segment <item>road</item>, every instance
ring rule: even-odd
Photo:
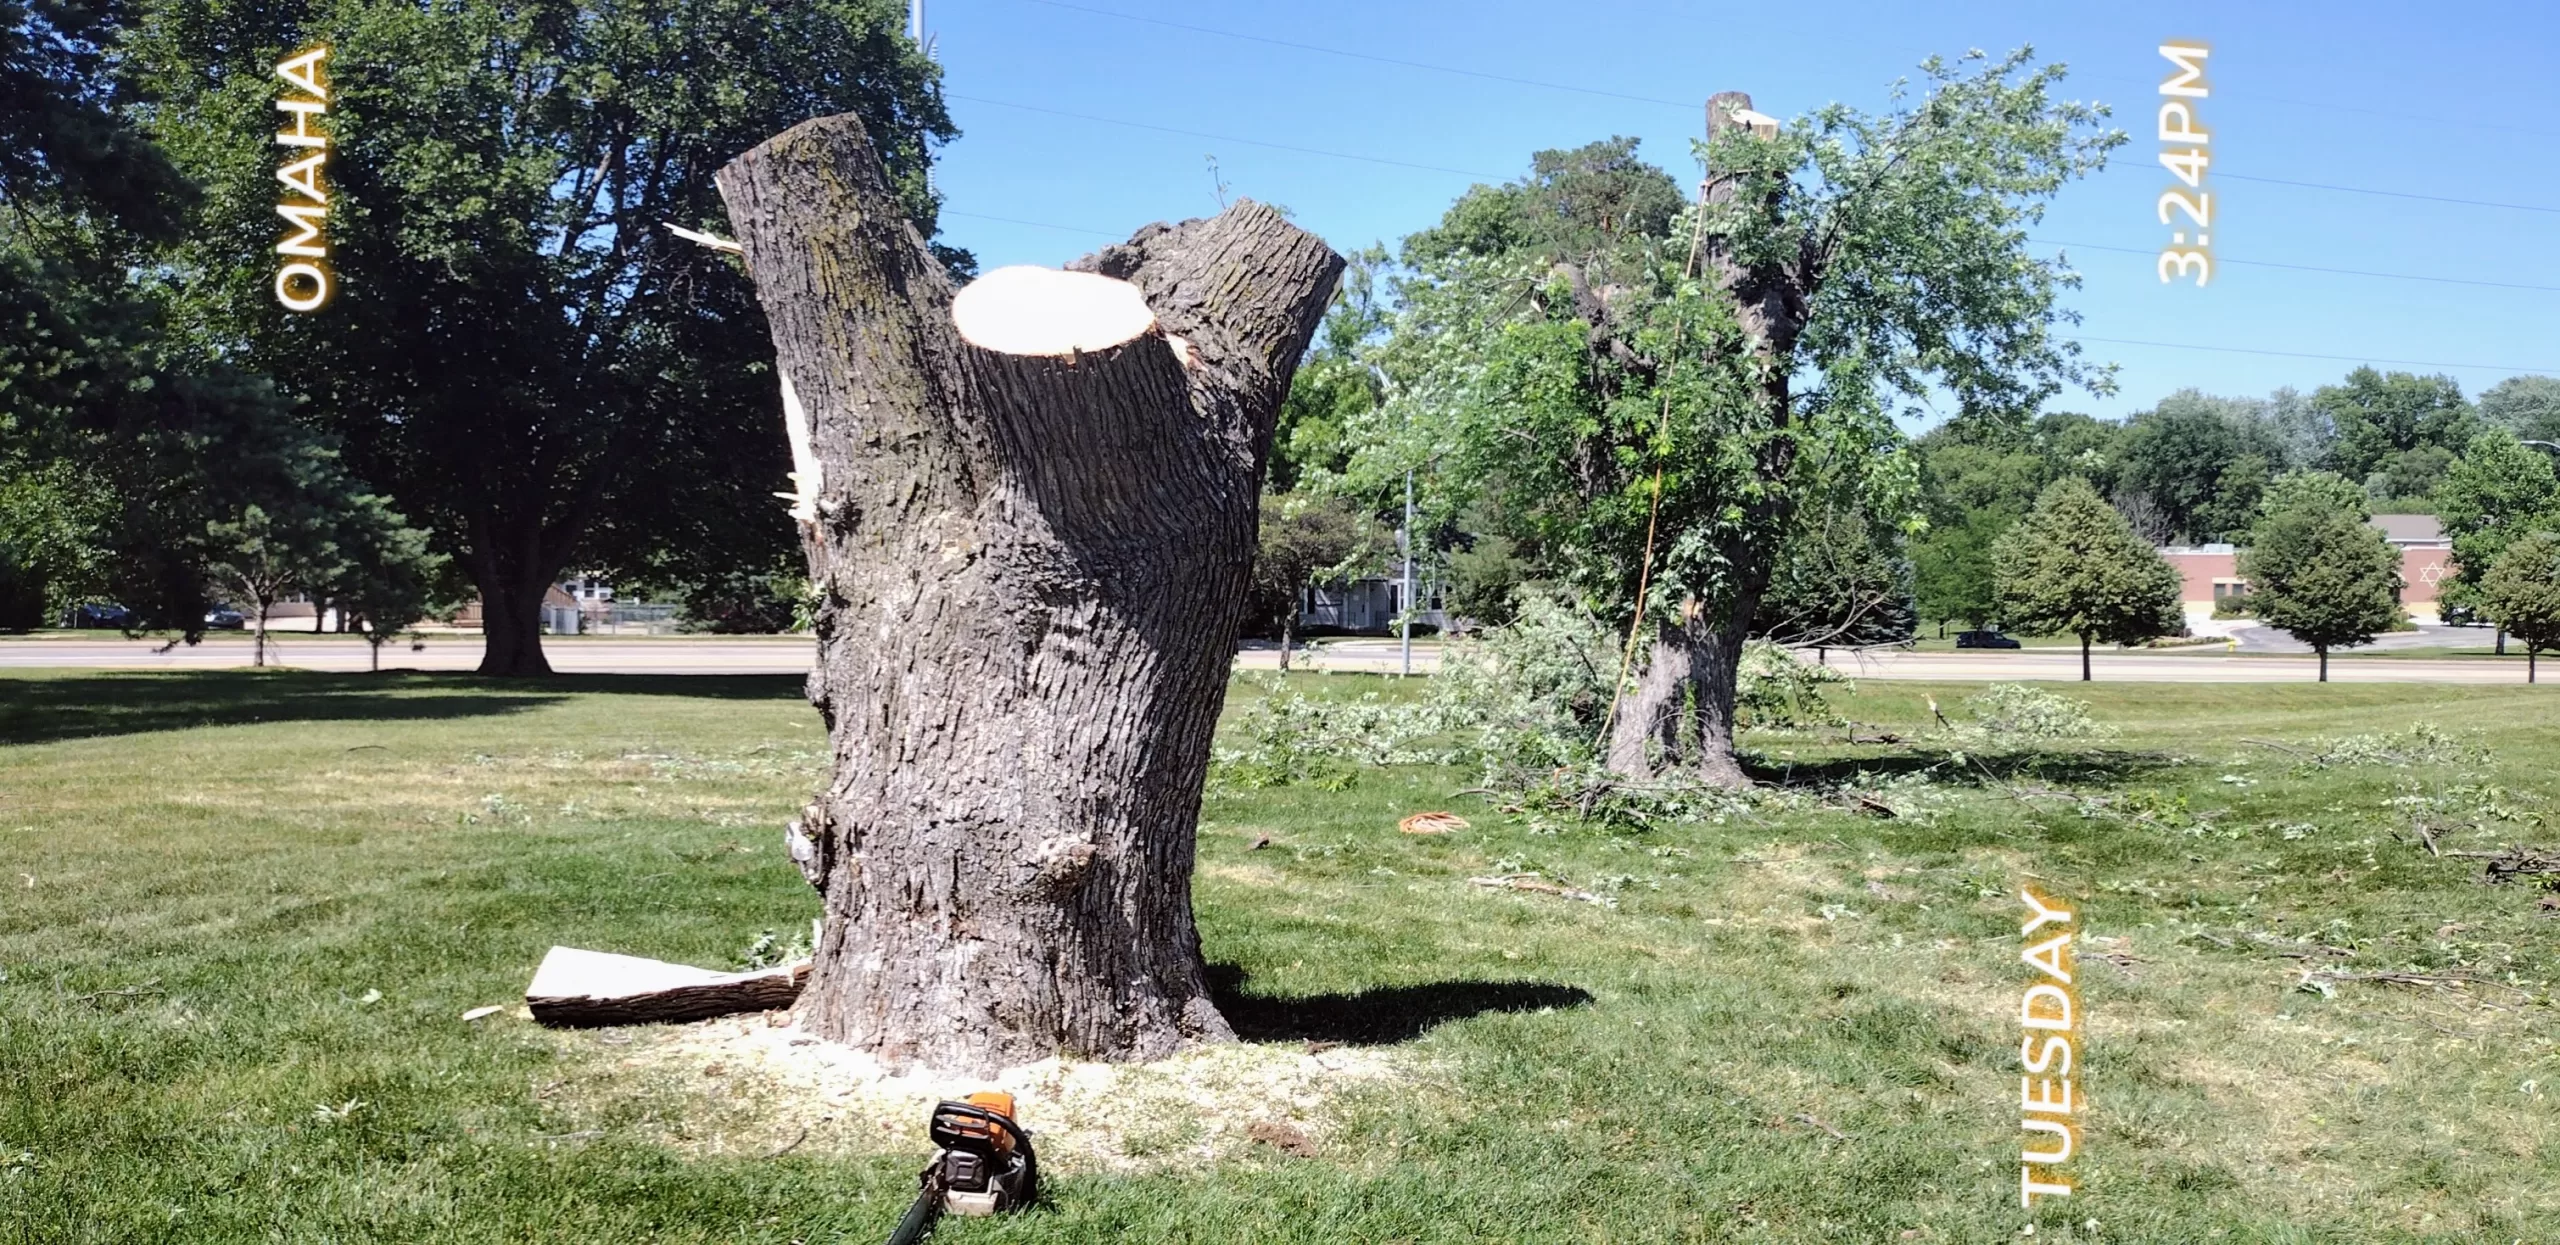
[[[809,668],[812,644],[804,637],[620,637],[548,637],[544,651],[560,673],[735,674],[801,674]],[[39,637],[0,639],[0,668],[221,669],[248,666],[252,652],[246,637],[225,635],[162,652],[157,641],[104,638]],[[1828,653],[1829,665],[1861,678],[1963,681],[2078,679],[2077,650],[2033,648],[2011,651]],[[2217,682],[2308,682],[2315,677],[2315,663],[2307,655],[2230,653],[2219,648],[2096,653],[2095,676],[2106,681]],[[2499,684],[2523,682],[2522,660],[2337,657],[2331,662],[2332,681]],[[356,638],[288,633],[272,640],[278,665],[322,671],[363,671],[370,665],[366,644]],[[1298,669],[1390,673],[1399,669],[1399,647],[1393,639],[1344,639],[1296,652],[1293,663]],[[382,651],[385,668],[465,672],[478,664],[481,646],[476,634],[429,634],[419,647],[397,642]],[[1276,669],[1277,650],[1257,643],[1238,653],[1239,669]],[[1437,644],[1416,644],[1412,669],[1423,674],[1438,668]]]

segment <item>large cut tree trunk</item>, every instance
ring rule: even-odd
[[[1263,471],[1278,403],[1339,275],[1342,259],[1269,208],[1242,200],[1216,218],[1147,228],[1060,273],[1000,269],[958,296],[902,212],[857,121],[836,116],[802,124],[740,157],[717,176],[776,343],[788,411],[806,455],[800,474],[804,542],[820,601],[811,696],[827,722],[835,761],[825,789],[790,832],[792,851],[824,896],[825,922],[800,1021],[892,1063],[979,1072],[1057,1054],[1141,1060],[1232,1033],[1211,1002],[1189,898],[1197,817],[1210,743],[1247,601]]]

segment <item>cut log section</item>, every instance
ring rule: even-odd
[[[555,946],[547,952],[527,990],[526,1003],[535,1020],[551,1026],[578,1027],[688,1021],[741,1012],[786,1008],[795,1002],[811,966],[807,962],[754,972],[727,973],[632,956]]]
[[[995,269],[961,289],[951,303],[952,320],[963,339],[981,348],[1021,356],[1065,357],[1117,347],[1155,328],[1156,320],[1137,287],[1124,280],[1098,274],[1025,265]]]

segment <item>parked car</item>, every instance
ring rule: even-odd
[[[74,607],[68,614],[66,625],[73,628],[106,629],[122,629],[132,621],[131,612],[120,605],[109,603],[89,603]]]
[[[204,621],[209,629],[244,629],[246,620],[244,615],[236,609],[227,605],[215,605],[206,613]]]
[[[1960,649],[2018,649],[2022,647],[2021,642],[1994,630],[1974,630],[1957,633],[1955,646]]]

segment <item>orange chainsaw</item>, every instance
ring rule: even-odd
[[[990,1091],[971,1094],[962,1100],[938,1102],[929,1120],[929,1134],[938,1150],[920,1174],[920,1192],[887,1245],[912,1245],[923,1240],[942,1213],[977,1217],[1025,1207],[1037,1198],[1037,1165],[1029,1134],[1016,1120],[1014,1099],[1010,1094]]]

